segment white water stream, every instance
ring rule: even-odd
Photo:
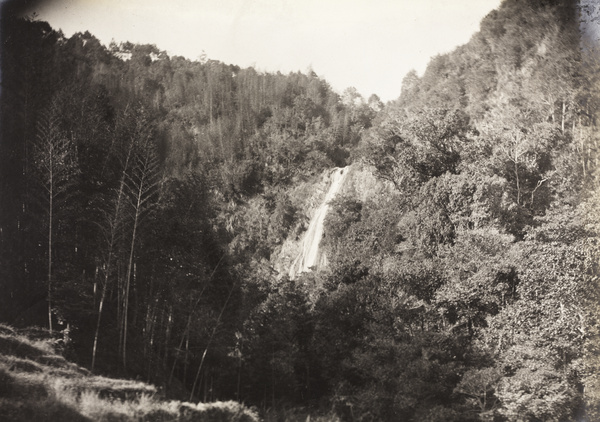
[[[319,250],[319,246],[323,235],[324,221],[329,209],[329,202],[336,196],[343,184],[348,172],[348,167],[334,169],[330,177],[330,182],[328,190],[320,206],[316,209],[314,214],[310,221],[308,229],[303,235],[300,253],[291,266],[289,270],[289,278],[294,279],[297,274],[310,271],[314,268],[325,262],[325,258]]]

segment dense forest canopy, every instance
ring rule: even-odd
[[[88,31],[67,38],[42,21],[3,16],[0,222],[0,320],[17,325],[44,325],[55,333],[70,329],[72,358],[96,372],[141,377],[164,387],[167,395],[203,400],[234,399],[274,412],[297,407],[344,420],[593,420],[600,416],[598,243],[600,184],[597,172],[600,106],[600,62],[593,51],[581,46],[578,5],[568,0],[506,0],[485,18],[469,42],[449,53],[432,58],[423,76],[411,71],[399,81],[400,98],[385,105],[375,95],[366,100],[350,87],[340,96],[316,73],[267,73],[210,60],[172,57],[153,45],[125,43],[104,46]],[[390,188],[375,198],[344,193],[331,202],[322,243],[328,258],[328,267],[291,279],[273,269],[284,240],[301,236],[311,215],[299,195],[329,170],[349,165],[364,167]]]

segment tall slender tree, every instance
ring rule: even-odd
[[[104,222],[102,225],[102,229],[106,243],[106,253],[103,264],[104,274],[104,279],[101,296],[99,303],[97,320],[92,353],[92,358],[91,369],[94,370],[102,313],[114,260],[115,249],[120,238],[123,228],[126,176],[130,168],[130,163],[134,145],[134,139],[130,138],[126,150],[127,151],[124,160],[119,185],[112,203],[112,209],[105,216]]]
[[[126,369],[126,353],[130,288],[135,265],[134,260],[135,245],[139,235],[140,224],[144,216],[154,205],[159,181],[159,167],[158,158],[153,140],[151,128],[144,110],[140,110],[139,114],[135,116],[135,147],[131,173],[126,173],[126,180],[125,184],[131,207],[131,238],[129,248],[129,255],[124,289],[123,310],[122,353],[123,364]]]
[[[40,197],[43,209],[44,222],[47,238],[47,291],[48,313],[48,326],[51,333],[53,329],[52,318],[53,265],[53,247],[55,242],[56,222],[61,206],[68,196],[68,189],[75,179],[77,171],[77,159],[73,142],[61,130],[59,124],[59,106],[57,101],[53,101],[50,106],[41,112],[37,124],[37,134],[33,144],[34,174],[42,193]]]

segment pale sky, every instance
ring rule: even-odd
[[[39,19],[48,21],[54,29],[62,29],[68,38],[74,33],[88,30],[107,46],[110,41],[152,44],[172,55],[179,55],[195,60],[205,51],[208,58],[243,67],[253,66],[260,71],[276,72],[307,71],[310,67],[339,93],[353,85],[366,99],[374,92],[386,101],[399,97],[403,77],[411,68],[422,74],[431,56],[447,52],[467,42],[479,28],[479,22],[486,14],[500,5],[501,0],[170,0],[54,0],[44,2],[28,13],[37,12]]]

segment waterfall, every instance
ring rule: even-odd
[[[294,279],[297,274],[310,271],[314,268],[326,263],[326,259],[323,254],[319,252],[319,246],[322,238],[325,218],[329,209],[329,202],[336,196],[343,184],[344,180],[348,173],[348,167],[342,168],[335,168],[330,176],[330,182],[328,190],[322,202],[315,212],[310,221],[309,226],[302,239],[301,248],[301,252],[294,261],[289,270],[289,278]]]

